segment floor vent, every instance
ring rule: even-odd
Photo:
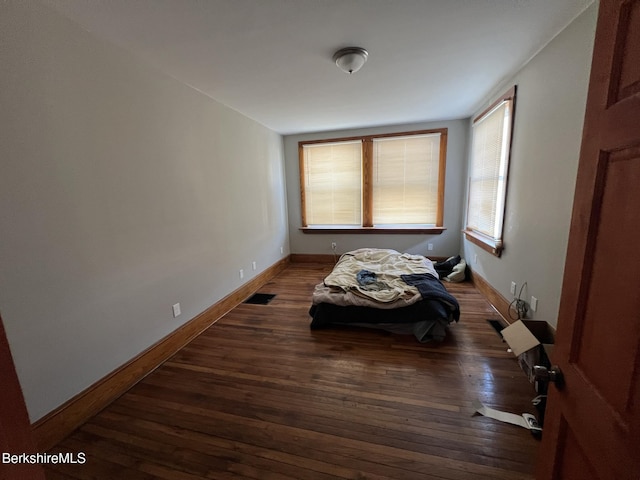
[[[256,293],[242,303],[265,305],[269,303],[276,295],[274,294]]]
[[[490,325],[502,339],[502,336],[501,331],[505,328],[499,320],[495,320],[489,319],[487,321]]]

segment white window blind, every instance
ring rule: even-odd
[[[302,230],[307,233],[335,230],[373,233],[387,231],[406,233],[421,231],[425,233],[440,233],[444,230],[443,219],[444,188],[447,140],[447,129],[428,130],[370,135],[359,137],[337,138],[298,143],[300,175]]]
[[[306,220],[308,225],[360,225],[362,220],[362,142],[358,140],[332,143],[310,144],[303,146],[304,154],[304,191],[306,207]]]
[[[400,137],[373,138],[373,225],[410,224],[436,224],[438,212],[438,196],[440,152],[440,134],[429,134]]]
[[[473,126],[473,135],[470,170],[469,191],[469,202],[467,220],[467,229],[475,231],[485,235],[498,242],[501,241],[506,191],[506,183],[509,154],[509,146],[511,131],[512,99],[501,102],[477,121]]]

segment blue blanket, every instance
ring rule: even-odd
[[[424,300],[435,300],[444,304],[453,319],[458,322],[460,315],[459,303],[446,289],[439,279],[430,274],[411,274],[409,275],[401,275],[402,280],[409,285],[415,286],[417,288]]]

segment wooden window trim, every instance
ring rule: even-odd
[[[446,150],[448,134],[448,129],[440,129],[440,140],[439,177],[438,184],[437,217],[436,226],[442,227],[444,223],[444,197],[446,173]]]
[[[496,240],[476,231],[468,229],[464,229],[463,232],[467,240],[473,243],[482,249],[488,252],[497,257],[501,256],[503,249],[504,251],[502,240]]]
[[[301,211],[302,227],[299,229],[305,233],[420,233],[441,234],[444,230],[444,193],[446,174],[446,152],[448,132],[446,128],[413,131],[323,139],[298,142]],[[375,227],[373,223],[373,139],[429,134],[440,134],[440,147],[438,189],[436,217],[436,224],[427,226]],[[362,141],[363,166],[362,171],[363,188],[362,197],[362,226],[352,226],[340,227],[332,226],[310,227],[307,221],[306,214],[304,157],[303,150],[304,145],[353,141],[356,140]]]
[[[396,228],[392,227],[350,227],[352,226],[338,227],[331,226],[311,227],[300,227],[299,230],[306,234],[320,234],[331,233],[354,234],[433,234],[440,235],[447,229],[443,227],[434,227],[428,226],[422,227],[418,226],[414,227],[400,227]]]
[[[481,113],[473,119],[472,123],[476,123],[480,120],[485,116],[499,104],[504,101],[512,100],[512,123],[515,116],[515,105],[516,89],[515,85],[505,92],[499,97]],[[510,130],[513,132],[513,129]]]
[[[363,206],[362,227],[369,228],[373,228],[373,138],[363,138],[363,166],[362,170],[363,192]]]
[[[304,155],[303,154],[303,144],[299,143],[298,145],[299,167],[300,196],[301,207],[302,225],[304,227],[308,226],[306,215],[306,200],[304,187],[305,183]]]

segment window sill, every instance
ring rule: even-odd
[[[500,257],[504,247],[501,240],[497,241],[478,232],[471,230],[463,230],[466,239],[488,252],[497,257]]]
[[[361,227],[347,226],[343,227],[333,226],[324,226],[322,227],[301,227],[300,230],[306,234],[334,234],[338,233],[347,234],[433,234],[440,235],[447,229],[443,227]]]

